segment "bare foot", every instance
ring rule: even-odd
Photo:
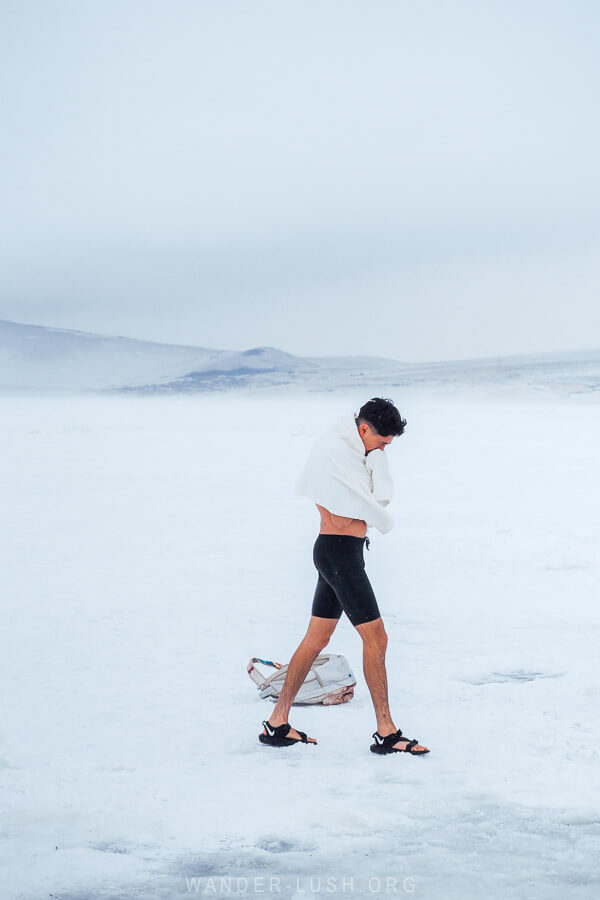
[[[428,748],[424,746],[419,744],[415,744],[409,752],[415,754],[421,752],[428,752]],[[404,750],[409,741],[408,739],[403,738],[392,746],[401,750]]]

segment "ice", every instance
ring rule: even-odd
[[[318,512],[291,487],[315,435],[342,411],[355,410],[374,393],[369,387],[320,392],[297,387],[163,396],[2,396],[2,693],[0,742],[3,898],[14,900],[260,895],[287,897],[414,895],[421,898],[596,898],[598,894],[600,684],[598,587],[600,418],[596,391],[575,396],[504,386],[387,386],[376,392],[395,400],[409,426],[388,450],[396,484],[393,531],[384,536],[373,530],[366,562],[389,636],[387,665],[393,716],[405,734],[432,748],[427,757],[377,756],[368,752],[376,722],[362,673],[360,639],[344,618],[327,649],[346,655],[359,679],[353,701],[337,707],[292,707],[291,723],[318,738],[318,745],[276,751],[257,742],[261,723],[273,706],[260,698],[244,667],[253,655],[287,662],[307,625],[316,576],[311,557]]]

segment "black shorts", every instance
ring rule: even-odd
[[[313,560],[319,574],[312,606],[312,616],[328,618],[340,618],[342,611],[346,613],[352,625],[356,626],[379,618],[380,614],[373,590],[365,571],[363,552],[365,539],[349,535],[319,534],[313,547]]]

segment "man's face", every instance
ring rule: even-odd
[[[386,436],[379,435],[371,426],[366,423],[361,423],[358,430],[365,448],[366,453],[374,449],[379,449],[384,450],[386,446],[392,442],[394,435]]]

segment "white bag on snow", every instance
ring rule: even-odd
[[[295,698],[294,704],[308,704],[321,703],[326,706],[346,702],[352,698],[356,679],[346,658],[339,654],[328,653],[317,656]],[[261,699],[270,697],[275,700],[279,697],[288,669],[288,664],[283,665],[274,661],[253,657],[247,665],[248,674],[258,687]],[[256,667],[256,663],[275,667],[277,671],[266,678]]]

